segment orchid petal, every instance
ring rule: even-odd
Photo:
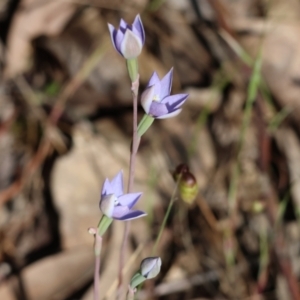
[[[133,31],[135,27],[138,31],[140,35],[142,42],[143,45],[145,41],[145,34],[142,22],[139,13],[135,18],[133,24]]]
[[[153,100],[155,90],[155,86],[151,86],[144,91],[141,96],[141,104],[144,109],[144,110],[148,115],[149,113],[150,107]]]
[[[115,209],[115,202],[117,198],[116,197],[114,194],[109,194],[102,197],[101,198],[99,206],[100,206],[100,210],[101,210],[103,214],[110,218],[112,217]]]
[[[164,103],[167,107],[169,111],[172,110],[176,109],[183,105],[188,96],[187,94],[178,94],[170,96],[169,96],[163,99],[162,103]]]
[[[112,187],[111,184],[107,178],[104,182],[102,189],[102,191],[101,195],[104,196],[110,194],[112,194],[114,192]]]
[[[128,27],[127,21],[126,23],[123,19],[121,19],[119,24],[119,28],[124,30],[124,33]]]
[[[182,110],[183,109],[178,109],[174,111],[165,115],[159,116],[161,117],[155,117],[158,119],[164,119],[173,117],[178,115]]]
[[[116,50],[117,50],[115,43],[115,31],[116,31],[113,25],[112,25],[108,23],[108,26],[112,42],[113,45]]]
[[[121,45],[124,38],[124,33],[119,29],[120,30],[116,30],[114,34],[115,47],[118,52],[122,55],[121,50]]]
[[[119,196],[123,195],[123,171],[120,171],[111,181],[111,186],[113,190],[113,192],[117,197],[121,197]]]
[[[133,26],[132,29],[133,34],[139,38],[141,42],[142,46],[143,45],[143,41],[142,36],[140,32],[137,28]]]
[[[134,206],[139,199],[141,197],[142,193],[132,193],[128,194],[125,194],[119,197],[118,200],[120,205],[122,206],[126,206],[130,209]]]
[[[151,104],[149,112],[150,115],[156,117],[156,118],[164,115],[169,113],[169,112],[166,105],[155,101],[154,100]]]
[[[160,80],[161,86],[160,95],[161,99],[165,98],[165,97],[170,95],[172,85],[173,73],[173,68],[171,68],[171,70],[165,75],[161,81]]]
[[[112,217],[114,219],[118,219],[118,220],[122,218],[124,216],[130,212],[130,209],[126,206],[115,206],[113,210]]]
[[[135,58],[141,53],[142,47],[142,42],[140,38],[130,30],[128,28],[126,31],[120,47],[120,50],[122,54],[126,59],[130,59]]]
[[[150,78],[150,79],[147,85],[147,88],[154,85],[158,83],[160,83],[160,79],[156,72],[153,72],[153,73]]]
[[[113,217],[118,220],[127,221],[139,218],[147,215],[148,214],[144,212],[139,210],[132,210],[127,213],[128,214],[122,214],[124,215],[117,217]]]

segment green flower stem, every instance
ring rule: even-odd
[[[103,235],[111,224],[113,220],[113,219],[108,217],[105,215],[103,215],[98,225],[97,232],[98,235],[103,236]]]
[[[154,245],[152,251],[152,256],[156,254],[158,244],[159,244],[163,231],[166,225],[166,223],[168,219],[173,205],[175,201],[179,183],[181,178],[181,175],[179,175],[177,181],[176,180],[176,185],[173,191],[173,193],[165,215],[159,231],[159,233],[157,237]]]
[[[138,76],[138,63],[136,58],[132,58],[134,59],[127,59],[126,61],[127,65],[127,69],[131,80],[131,82],[135,82]]]
[[[138,273],[135,274],[132,278],[130,284],[131,289],[133,290],[142,283],[146,280],[146,278],[138,272]]]
[[[137,132],[140,138],[146,131],[147,131],[154,121],[154,118],[146,114],[145,114],[141,120],[138,126],[137,131]]]

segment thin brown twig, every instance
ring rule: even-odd
[[[211,210],[211,209],[207,203],[200,194],[197,197],[196,202],[206,221],[211,228],[211,229],[215,231],[219,231],[219,228],[218,221]]]
[[[32,178],[33,174],[44,160],[51,148],[51,144],[48,139],[43,139],[36,153],[29,161],[24,168],[22,172],[20,177],[7,188],[3,190],[0,194],[0,205],[2,205],[11,199],[18,194],[22,189],[26,183],[28,179]]]
[[[6,120],[0,124],[0,136],[9,129],[15,120],[18,114],[16,109],[14,109],[14,110],[7,120]]]

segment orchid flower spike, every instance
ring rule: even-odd
[[[119,220],[126,221],[142,217],[146,215],[146,213],[142,211],[138,210],[132,210],[132,208],[137,202],[142,194],[143,193],[135,193],[123,194],[123,173],[121,170],[110,182],[107,178],[103,185],[100,202],[99,206],[101,211],[109,218]]]
[[[127,59],[131,59],[136,58],[140,54],[145,41],[145,34],[142,22],[139,15],[137,15],[134,20],[132,25],[127,24],[122,18],[118,29],[115,29],[113,25],[109,24],[108,25],[111,37],[112,42],[114,47],[123,57]]]
[[[189,94],[178,94],[170,96],[171,89],[172,85],[173,72],[173,68],[160,80],[156,72],[152,75],[146,89],[141,96],[141,104],[147,114],[154,118],[160,119],[169,118],[178,115],[182,109],[180,108],[186,100]]]

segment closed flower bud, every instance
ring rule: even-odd
[[[122,18],[120,22],[119,28],[115,29],[113,25],[109,24],[108,25],[111,37],[112,42],[114,47],[124,58],[128,59],[132,59],[137,57],[141,53],[145,40],[145,34],[142,22],[139,15],[137,15],[133,23],[134,24],[127,24]]]
[[[145,277],[146,279],[150,279],[155,277],[159,274],[161,267],[162,262],[161,261],[160,257],[148,257],[150,258],[145,258],[141,263],[140,267],[140,271],[141,275]]]
[[[193,174],[188,171],[182,174],[179,184],[179,192],[182,199],[184,201],[189,204],[193,203],[198,193],[199,188],[195,178]]]
[[[149,279],[156,277],[159,274],[162,262],[161,261],[160,257],[148,257],[150,258],[146,258],[141,262],[140,269],[137,273],[135,273],[131,279],[130,284],[131,289],[135,289],[135,288],[146,280]]]

